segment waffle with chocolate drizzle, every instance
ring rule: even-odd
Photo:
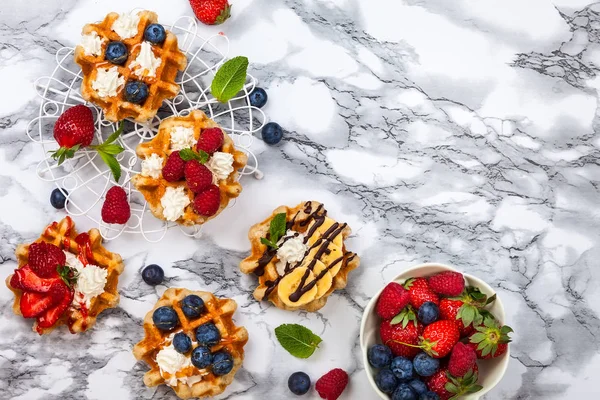
[[[240,263],[240,269],[243,273],[257,275],[258,285],[254,292],[254,297],[258,300],[269,300],[280,309],[293,310],[317,311],[326,304],[328,296],[335,290],[344,288],[347,283],[348,273],[359,266],[360,260],[356,254],[347,250],[343,241],[352,233],[350,227],[345,223],[339,223],[328,217],[324,205],[314,201],[306,201],[293,208],[282,206],[277,208],[270,217],[252,227],[248,234],[251,244],[251,255]],[[286,233],[278,241],[277,248],[269,247],[261,242],[261,238],[269,239],[269,228],[272,220],[279,213],[286,213]]]

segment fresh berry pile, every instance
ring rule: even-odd
[[[402,285],[393,281],[382,291],[375,309],[381,320],[380,337],[383,344],[376,344],[368,349],[367,357],[370,365],[378,370],[374,380],[378,388],[393,400],[445,400],[476,392],[483,388],[478,383],[478,361],[502,356],[507,350],[510,339],[508,335],[513,329],[502,325],[489,310],[489,306],[495,299],[495,295],[489,298],[476,287],[466,286],[463,275],[453,271],[447,271],[429,277],[410,278]]]

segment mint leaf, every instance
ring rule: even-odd
[[[271,220],[269,232],[270,234],[270,239],[273,243],[277,243],[281,237],[285,235],[287,222],[287,217],[286,213],[280,213],[275,215],[275,217]]]
[[[307,328],[301,325],[295,324],[283,324],[276,328],[275,329],[275,334],[282,347],[292,355],[298,358],[307,358],[311,356],[322,341],[322,339]]]
[[[271,248],[276,249],[278,248],[277,244],[265,238],[261,238],[261,243],[269,247],[273,247]]]
[[[121,176],[121,167],[119,163],[114,156],[109,154],[102,151],[98,151],[98,153],[104,162],[106,164],[107,164],[111,171],[116,182],[118,182]]]
[[[180,150],[179,155],[182,160],[187,161],[196,160],[203,164],[207,162],[209,157],[208,153],[205,152],[201,150],[197,151],[199,152],[195,152],[190,148],[186,148],[188,149],[184,149]]]
[[[214,97],[219,101],[223,103],[227,102],[237,94],[241,90],[245,83],[248,64],[248,57],[238,56],[229,60],[222,65],[216,73],[211,85],[211,91]]]

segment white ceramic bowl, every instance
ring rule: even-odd
[[[375,307],[383,287],[370,301],[365,308],[360,329],[360,341],[365,369],[370,383],[374,391],[383,399],[389,399],[390,397],[378,389],[375,382],[376,369],[369,364],[367,357],[367,350],[373,345],[381,342],[379,334],[380,317],[376,314]],[[502,378],[506,370],[510,355],[510,345],[507,351],[503,356],[479,362],[479,383],[484,388],[476,393],[460,397],[466,400],[475,400],[491,390]],[[395,277],[392,281],[402,283],[410,277],[423,277],[446,271],[457,271],[453,268],[444,264],[434,263],[427,263],[411,267]],[[485,294],[491,297],[495,292],[491,287],[480,279],[468,274],[463,274],[468,285],[477,287]],[[505,314],[501,299],[497,297],[490,310],[500,322],[504,324]]]

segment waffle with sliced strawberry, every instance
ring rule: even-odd
[[[167,220],[161,200],[169,187],[182,189],[189,200],[182,214],[175,222],[182,225],[191,225],[202,224],[215,217],[226,208],[230,200],[239,196],[242,188],[238,180],[238,171],[246,166],[247,156],[244,152],[237,150],[231,137],[201,111],[195,110],[188,115],[179,117],[175,116],[163,120],[156,136],[151,140],[137,146],[136,153],[144,161],[156,153],[162,160],[162,171],[158,178],[137,174],[132,179],[133,184],[143,194],[154,216],[162,220]],[[224,179],[219,179],[206,167],[216,152],[226,153],[232,157],[232,172]],[[178,150],[173,148],[171,139],[172,133],[178,129],[193,129],[193,140],[188,148]]]
[[[123,270],[123,262],[119,255],[108,251],[102,245],[102,237],[97,229],[93,229],[86,233],[78,233],[70,217],[66,217],[59,222],[55,222],[48,226],[34,243],[27,245],[19,245],[16,250],[18,267],[6,280],[7,287],[16,295],[13,304],[13,312],[24,317],[35,319],[33,330],[41,335],[48,333],[60,325],[67,325],[72,334],[85,331],[95,324],[97,316],[106,309],[115,307],[119,301],[119,295],[117,290],[118,278]],[[92,298],[89,305],[80,303],[74,298],[78,285],[78,272],[68,265],[65,252],[77,258],[84,267],[91,264],[107,271],[104,292]]]

